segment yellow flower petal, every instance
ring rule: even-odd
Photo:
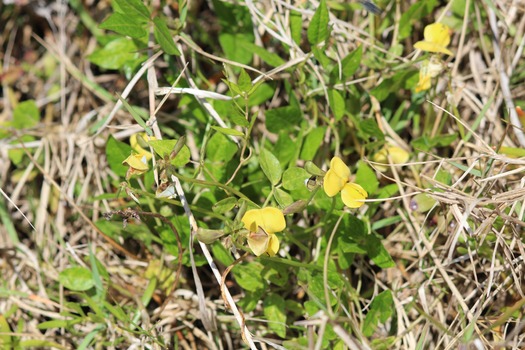
[[[389,156],[393,164],[402,164],[407,162],[410,156],[408,152],[401,148],[396,146],[391,146],[389,145],[382,148],[379,152],[374,155],[373,160],[378,163],[389,164],[388,156]],[[375,166],[380,171],[386,171],[388,168],[381,166]]]
[[[271,207],[267,207],[262,209],[253,209],[246,212],[241,220],[249,231],[254,232],[260,227],[268,233],[272,233],[279,232],[285,229],[286,223],[282,211],[276,208]]]
[[[448,55],[453,56],[453,53],[445,47],[443,46],[438,45],[434,43],[423,41],[419,41],[414,44],[414,48],[424,51],[436,53],[443,53]]]
[[[377,153],[373,156],[373,160],[378,163],[389,164],[388,156],[389,156],[393,164],[402,164],[407,162],[410,156],[408,152],[401,148],[396,146],[391,146],[389,145],[384,147]],[[387,167],[378,165],[376,165],[376,169],[383,172],[387,170]]]
[[[452,56],[454,54],[446,48],[450,42],[450,29],[445,25],[441,23],[433,23],[433,24],[426,26],[424,30],[424,41],[419,41],[414,44],[414,47],[417,49],[430,52],[441,53],[447,54]]]
[[[432,23],[434,24],[427,25],[424,30],[424,37],[425,41],[430,42],[443,47],[447,47],[450,42],[450,31],[449,27],[441,23]]]
[[[270,257],[275,256],[279,250],[279,247],[280,245],[278,237],[274,234],[269,234],[269,238],[268,245],[266,252]]]
[[[347,165],[338,157],[333,157],[330,163],[330,169],[334,171],[336,175],[348,181],[348,179],[350,176],[350,171]]]
[[[368,193],[359,185],[355,183],[349,183],[344,186],[341,192],[341,197],[345,205],[350,208],[358,208],[360,207],[365,203],[361,201],[368,197]]]
[[[423,73],[425,72],[420,71],[419,75],[419,79],[418,83],[415,88],[415,91],[416,93],[430,89],[431,85],[431,75],[427,74]]]
[[[149,141],[155,140],[157,139],[153,136],[149,136],[145,133],[141,133],[137,134],[134,134],[130,136],[130,144],[132,149],[139,154],[145,154],[148,161],[152,158],[152,154],[141,146],[141,143],[146,143]],[[141,140],[138,140],[140,136]]]
[[[339,193],[347,182],[350,176],[350,171],[347,165],[338,157],[333,157],[330,164],[330,168],[325,175],[323,181],[323,187],[326,193],[330,197],[332,197]]]
[[[130,156],[121,163],[126,164],[132,168],[139,171],[147,171],[149,168],[147,159],[146,155],[142,154],[134,154]]]
[[[247,238],[247,242],[254,255],[259,256],[263,254],[268,250],[270,239],[270,235],[262,229],[259,229],[255,232],[250,232]]]

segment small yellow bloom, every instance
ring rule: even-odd
[[[450,28],[442,23],[434,23],[425,27],[424,32],[424,41],[419,41],[414,44],[414,47],[417,49],[429,52],[439,53],[443,53],[451,56],[454,54],[446,48],[450,42]]]
[[[132,154],[121,163],[129,166],[128,173],[127,171],[126,178],[128,179],[134,175],[140,175],[144,173],[149,169],[147,157],[145,154]]]
[[[350,208],[360,208],[364,203],[362,200],[368,198],[368,193],[359,185],[355,183],[349,183],[350,171],[347,165],[338,157],[333,157],[330,164],[330,168],[324,176],[323,185],[325,192],[330,198],[341,192],[341,196],[344,204]]]
[[[271,207],[267,207],[265,208],[248,210],[244,215],[241,220],[244,224],[246,229],[250,231],[247,240],[250,248],[257,257],[265,253],[267,253],[270,257],[276,255],[279,249],[279,241],[275,233],[284,230],[286,226],[286,222],[283,214],[279,209]]]
[[[141,154],[146,155],[146,159],[149,161],[152,157],[152,153],[147,150],[143,148],[148,141],[156,140],[157,139],[153,136],[149,136],[145,133],[140,133],[138,134],[134,134],[130,136],[130,144],[132,149],[139,154]],[[142,146],[141,145],[142,142]]]
[[[344,186],[349,180],[350,175],[350,171],[347,165],[338,157],[333,157],[330,163],[330,168],[327,172],[324,177],[323,183],[323,187],[326,193],[330,197],[334,196],[341,191]]]
[[[401,148],[396,146],[386,145],[379,152],[374,155],[373,160],[378,163],[389,164],[388,156],[389,156],[393,164],[402,164],[407,162],[410,156],[408,152]],[[377,169],[381,171],[385,171],[388,169],[382,166],[377,166]]]
[[[344,186],[341,192],[341,197],[343,202],[347,207],[352,208],[359,208],[364,204],[363,200],[367,198],[368,194],[359,184],[353,183],[349,183]]]

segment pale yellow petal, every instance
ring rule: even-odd
[[[424,41],[419,41],[414,44],[414,48],[424,51],[438,53],[443,53],[448,55],[453,56],[453,53],[445,47],[432,42]]]
[[[279,247],[280,245],[278,237],[274,234],[269,234],[268,246],[267,247],[266,253],[271,257],[275,256],[279,250]]]
[[[425,74],[421,72],[419,74],[419,79],[418,83],[415,88],[415,92],[417,93],[418,92],[429,90],[431,86],[431,77],[429,74]]]
[[[146,143],[149,141],[155,140],[157,139],[153,136],[149,136],[145,133],[141,133],[137,134],[134,134],[130,136],[130,145],[133,150],[139,154],[147,155],[146,156],[147,160],[150,160],[152,157],[152,153],[142,147],[138,138],[140,137],[142,139],[142,143]]]
[[[149,169],[147,158],[145,155],[135,154],[131,155],[121,163],[126,164],[132,168],[141,171],[145,171]]]
[[[401,148],[396,146],[388,146],[386,150],[391,159],[394,164],[402,164],[407,162],[410,156],[408,152]]]
[[[247,238],[247,242],[249,247],[256,256],[259,256],[267,252],[269,243],[270,237],[264,230],[260,229],[255,232],[250,232]]]
[[[432,23],[434,24],[427,25],[424,30],[424,35],[425,41],[430,42],[442,47],[447,47],[450,42],[450,31],[449,27],[441,23]]]
[[[429,61],[427,59],[426,63],[427,62],[425,67],[426,69],[426,73],[432,77],[432,78],[436,78],[437,77],[442,73],[445,66],[441,59],[440,60],[439,55],[432,55]]]
[[[365,203],[361,201],[368,197],[368,193],[359,185],[355,183],[349,183],[344,186],[341,192],[341,197],[345,205],[350,208],[358,208],[360,207]]]

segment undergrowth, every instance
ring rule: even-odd
[[[524,159],[523,112],[525,7],[518,2],[493,0],[407,1],[158,1],[118,0],[97,2],[74,0],[48,3],[7,3],[0,4],[1,43],[0,186],[0,347],[7,349],[39,348],[68,349],[487,349],[524,347]]]

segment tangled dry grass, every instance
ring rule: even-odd
[[[119,71],[102,71],[86,59],[96,46],[97,25],[111,11],[107,2],[71,2],[68,7],[61,2],[46,4],[0,5],[2,82],[0,123],[12,120],[14,107],[24,100],[35,99],[41,118],[36,126],[28,129],[7,129],[0,140],[0,220],[0,342],[18,348],[32,346],[44,348],[151,348],[211,349],[238,349],[246,346],[237,320],[226,305],[216,277],[206,264],[198,267],[199,281],[190,267],[184,267],[175,291],[176,254],[165,251],[161,244],[108,236],[96,223],[107,213],[127,205],[115,196],[117,178],[108,166],[105,149],[109,135],[121,141],[142,129],[128,113],[120,111],[94,134],[90,128],[115,111],[115,92],[149,110],[162,125],[182,116],[173,99],[168,99],[156,114],[161,97],[153,95],[153,80],[168,68],[162,56],[150,54],[149,81],[141,78],[134,83]],[[386,346],[398,349],[518,349],[525,347],[524,291],[525,162],[523,129],[515,107],[524,101],[525,4],[519,1],[464,1],[460,2],[468,11],[451,45],[456,55],[447,62],[450,74],[436,84],[435,91],[423,105],[421,115],[429,126],[429,139],[439,134],[457,135],[455,142],[423,152],[410,145],[412,130],[394,130],[386,123],[384,108],[377,100],[362,106],[362,113],[376,119],[386,136],[411,151],[411,161],[386,173],[377,172],[382,185],[397,184],[399,195],[374,201],[380,207],[369,222],[398,218],[378,229],[397,267],[381,270],[364,260],[355,261],[352,276],[362,308],[354,308],[343,318],[355,327],[342,335],[348,348],[363,349]],[[191,8],[197,18],[207,18],[206,22],[193,21],[178,42],[184,55],[177,63],[194,65],[186,79],[199,81],[199,89],[224,93],[226,88],[213,74],[220,75],[225,61],[199,33],[217,34],[218,24],[211,5],[197,1]],[[414,2],[382,1],[383,13],[372,18],[364,9],[347,18],[331,17],[333,49],[341,58],[360,45],[383,54],[399,28],[395,25],[385,28],[383,35],[371,35],[386,17],[398,19]],[[270,40],[288,42],[287,25],[290,8],[300,12],[305,19],[311,19],[314,7],[279,0],[241,3],[249,9],[257,39],[263,45]],[[59,282],[59,273],[72,265],[86,266],[95,256],[101,273],[110,276],[103,306],[92,301],[78,307],[79,296],[64,289]],[[295,44],[282,66],[266,75],[277,82],[291,80],[288,68],[303,64],[306,71],[319,80],[319,90],[307,94],[325,94],[327,81],[320,65]],[[367,338],[360,331],[373,296],[388,288],[393,294],[395,316]],[[322,329],[328,322],[336,329],[342,322],[322,316],[287,325],[307,340],[304,349],[321,348]],[[282,340],[271,335],[260,311],[242,316],[260,348],[286,347]],[[391,72],[369,70],[367,76],[348,83],[369,90],[380,85]],[[177,128],[186,128],[192,159],[198,160],[200,151],[192,137],[192,120],[176,120]],[[401,53],[388,58],[400,66],[416,66],[414,54],[407,48]],[[229,276],[225,282],[236,303],[243,297],[243,289]],[[425,18],[443,18],[451,11],[452,0]],[[254,129],[260,139],[276,140],[261,124]],[[400,93],[398,102],[406,112],[410,106],[409,92]],[[264,64],[256,59],[248,68],[254,71],[265,70]],[[274,108],[285,103],[276,95],[265,108]],[[206,295],[205,308],[199,306],[198,288]],[[143,224],[153,226],[154,218],[143,218]],[[203,312],[215,325],[204,325]],[[330,150],[330,139],[324,141],[324,153]],[[151,276],[158,276],[157,285],[151,285]],[[413,27],[422,34],[424,23]],[[198,73],[209,77],[204,85]],[[295,299],[300,303],[307,299],[304,295]],[[12,151],[22,160],[16,163]],[[428,210],[419,210],[430,202]]]

